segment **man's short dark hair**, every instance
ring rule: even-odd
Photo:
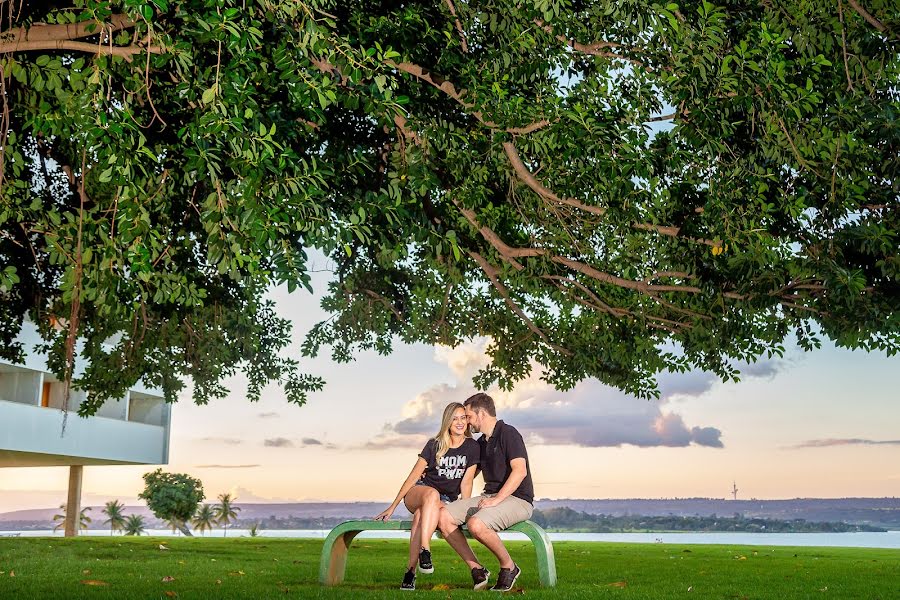
[[[464,403],[464,405],[474,411],[481,410],[486,412],[492,417],[496,417],[496,411],[494,401],[490,396],[484,393],[477,393],[467,399]]]

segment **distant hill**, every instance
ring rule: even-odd
[[[731,517],[738,514],[746,518],[761,518],[785,520],[802,519],[819,522],[839,522],[873,526],[900,531],[900,498],[849,498],[831,499],[801,498],[786,500],[733,500],[702,498],[647,499],[542,499],[535,502],[535,507],[543,511],[563,507],[594,515],[624,516],[633,515],[658,516],[712,516]],[[241,509],[239,516],[241,522],[247,523],[259,520],[312,521],[329,524],[339,520],[357,518],[371,518],[388,506],[389,502],[363,502],[341,503],[314,502],[294,503],[238,503]],[[49,529],[53,515],[59,512],[57,507],[0,513],[0,530]],[[151,527],[158,527],[158,522],[145,506],[126,506],[124,514],[140,514],[146,516]],[[94,520],[90,529],[104,529],[101,506],[94,506],[90,514]],[[401,505],[395,513],[394,518],[409,517],[408,511]]]

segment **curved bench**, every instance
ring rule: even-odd
[[[364,531],[410,531],[413,521],[396,521],[354,520],[342,523],[333,528],[325,540],[321,555],[319,576],[321,585],[332,586],[341,584],[344,579],[348,553],[351,543],[358,534]],[[530,539],[535,548],[540,582],[543,587],[554,587],[557,581],[554,554],[551,540],[545,531],[533,521],[525,520],[503,531],[523,533]],[[472,537],[464,526],[463,531],[468,538]]]

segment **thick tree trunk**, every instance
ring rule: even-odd
[[[186,525],[187,524],[180,524],[176,527],[186,536],[193,537],[192,533]]]

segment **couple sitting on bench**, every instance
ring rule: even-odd
[[[434,572],[429,544],[433,534],[437,529],[471,569],[474,589],[479,590],[488,587],[490,573],[477,559],[460,528],[464,523],[472,536],[489,549],[499,561],[499,574],[492,591],[511,591],[521,571],[512,559],[497,533],[529,518],[533,511],[533,486],[527,454],[522,436],[515,428],[497,419],[493,398],[481,392],[461,403],[452,403],[445,408],[440,430],[426,445],[390,507],[374,518],[387,521],[402,499],[413,517],[408,567],[400,589],[415,590],[416,565],[424,573]],[[472,498],[473,479],[480,470],[484,477],[484,494]],[[478,440],[472,439],[472,433],[482,433]]]

